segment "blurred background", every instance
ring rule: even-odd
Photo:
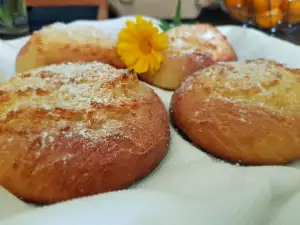
[[[55,21],[70,22],[77,19],[99,19],[114,18],[119,16],[140,14],[163,19],[170,19],[174,16],[177,3],[177,0],[98,0],[94,1],[84,0],[67,0],[57,1],[59,7],[54,5],[55,0],[40,0],[32,1],[28,0],[27,3],[28,10],[28,18],[31,30],[39,29],[41,26],[55,22]],[[197,17],[200,16],[202,9],[214,5],[217,10],[219,4],[212,0],[183,0],[182,9],[182,18],[186,20],[197,20]],[[45,2],[52,2],[47,5],[44,6]],[[98,5],[87,5],[90,4],[97,4],[98,1]],[[102,15],[98,15],[101,13],[102,11]],[[29,5],[35,5],[33,6],[28,6]]]
[[[177,0],[0,0],[0,38],[5,39],[9,39],[26,35],[44,26],[58,21],[67,23],[76,20],[102,20],[127,15],[141,14],[167,20],[171,20],[175,13],[175,9],[177,4]],[[234,25],[249,26],[295,43],[300,44],[300,37],[297,26],[300,20],[300,0],[182,0],[182,14],[183,22],[194,22],[211,23],[215,25]]]

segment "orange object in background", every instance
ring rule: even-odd
[[[224,0],[226,6],[229,10],[230,14],[237,19],[244,22],[247,21],[251,21],[258,26],[262,28],[268,29],[276,26],[281,23],[286,24],[291,24],[300,23],[300,0]]]
[[[281,21],[283,18],[283,14],[280,8],[275,8],[270,11],[266,11],[261,13],[256,14],[256,21],[258,25],[264,28],[271,28],[277,25],[277,23]]]
[[[300,1],[298,0],[293,1],[289,0],[282,0],[282,10],[285,12],[289,12],[287,11],[291,12],[300,14]]]
[[[244,0],[226,0],[226,4],[228,8],[232,9],[242,7],[244,4]]]
[[[225,2],[228,8],[230,9],[232,16],[239,20],[244,21],[246,21],[249,17],[248,8],[246,6],[246,2],[243,1],[245,0],[226,0]]]
[[[282,4],[282,0],[253,0],[253,7],[256,13],[256,23],[263,28],[271,28],[277,25],[282,20],[284,16],[282,11],[280,7]]]
[[[300,15],[298,14],[291,14],[287,16],[287,22],[291,24],[294,24],[300,22]]]
[[[242,8],[238,10],[234,10],[231,12],[232,16],[241,21],[246,21],[250,19],[250,15],[247,7],[242,7]]]
[[[282,2],[282,0],[253,0],[253,5],[256,12],[264,12],[269,11],[276,8],[279,8]]]
[[[287,14],[286,19],[287,17],[287,22],[294,24],[295,23],[300,22],[300,2],[299,0],[295,1],[283,0],[282,7],[281,7],[283,11]]]

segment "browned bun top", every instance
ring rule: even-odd
[[[73,24],[54,23],[54,24],[44,27],[40,30],[33,33],[28,41],[19,52],[16,62],[16,68],[17,72],[23,72],[27,70],[47,65],[64,63],[67,62],[90,62],[97,61],[109,64],[117,68],[125,68],[125,67],[117,53],[116,48],[116,41],[111,36],[106,34],[98,28],[86,26],[80,26]]]
[[[198,56],[198,60],[205,60],[206,57],[213,61],[219,61],[236,60],[236,56],[232,46],[228,43],[227,39],[217,28],[212,25],[208,24],[197,24],[193,25],[183,25],[175,27],[166,32],[169,39],[169,49],[165,51],[174,55],[172,56],[181,55],[188,55],[193,54]]]
[[[141,78],[149,83],[162,88],[172,90],[176,89],[185,78],[200,69],[211,65],[220,61],[233,61],[237,59],[236,54],[231,45],[227,40],[225,36],[221,34],[217,28],[209,24],[198,24],[194,25],[183,25],[172,28],[166,33],[168,37],[169,48],[163,52],[164,60],[158,72],[154,74],[145,73],[140,75]]]
[[[300,158],[300,133],[299,129],[300,123],[300,70],[290,69],[283,65],[269,60],[258,59],[235,62],[223,62],[199,71],[187,78],[175,92],[172,99],[172,115],[175,124],[187,134],[191,140],[213,154],[231,161],[249,164],[281,164]]]
[[[300,70],[287,68],[285,65],[279,64],[274,61],[261,59],[255,60],[248,60],[236,62],[221,62],[214,66],[198,71],[185,81],[178,92],[186,90],[187,86],[191,85],[188,89],[193,87],[194,83],[201,84],[205,94],[211,98],[217,97],[221,97],[225,99],[243,102],[280,110],[297,110],[300,105],[300,77]]]
[[[2,159],[12,160],[11,167],[2,183],[4,187],[13,193],[27,200],[44,203],[54,202],[123,188],[135,181],[150,173],[160,161],[166,153],[169,140],[169,129],[167,113],[161,101],[154,91],[138,80],[136,75],[131,73],[127,70],[118,70],[108,65],[96,63],[71,63],[48,66],[17,75],[7,82],[0,85],[0,149]],[[10,156],[15,150],[19,153],[13,161]]]

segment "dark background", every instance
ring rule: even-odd
[[[35,30],[40,29],[41,26],[49,24],[58,21],[66,22],[70,22],[79,19],[84,19],[95,20],[96,18],[98,7],[60,7],[34,8],[30,7],[28,9],[29,23],[31,31]],[[216,25],[227,24],[240,24],[234,20],[220,9],[204,9],[196,19],[192,20],[183,20],[189,22],[197,22],[195,21],[203,22],[207,22],[212,23]],[[113,18],[118,16],[116,12],[110,7],[109,17]],[[168,17],[164,19],[169,19]]]
[[[50,24],[58,21],[65,22],[69,22],[80,19],[92,20],[96,19],[98,7],[83,7],[45,7],[35,8],[29,7],[28,12],[30,32],[40,29],[42,26]],[[216,25],[243,25],[232,18],[220,8],[208,8],[202,10],[198,17],[192,20],[183,20],[183,22],[195,22],[210,23]],[[300,30],[296,27],[293,31],[293,33],[287,33],[279,32],[273,35],[269,30],[264,30],[264,32],[277,37],[291,42],[300,45]],[[118,16],[115,10],[110,7],[109,17],[114,18]],[[168,20],[169,18],[165,18]]]

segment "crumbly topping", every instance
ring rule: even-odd
[[[300,106],[300,72],[297,70],[292,70],[287,68],[283,65],[277,64],[273,61],[261,60],[249,60],[242,62],[221,62],[216,65],[207,68],[196,73],[185,81],[180,88],[180,93],[184,94],[185,92],[192,91],[196,88],[203,91],[209,98],[221,98],[225,101],[249,101],[253,104],[257,103],[257,106],[262,107],[266,106],[280,108],[285,107],[298,110]]]
[[[58,22],[44,27],[40,30],[34,33],[34,35],[41,35],[43,39],[42,42],[52,41],[50,42],[52,42],[58,39],[58,40],[63,41],[68,41],[72,40],[72,42],[76,42],[84,44],[88,42],[89,43],[99,43],[99,45],[104,46],[111,47],[115,45],[115,42],[112,37],[104,33],[104,31],[96,27],[80,26],[79,26],[75,24],[70,24],[60,23]]]
[[[188,54],[197,54],[206,52],[211,54],[216,57],[217,52],[222,50],[222,48],[217,48],[221,43],[222,35],[218,31],[213,29],[211,26],[203,25],[181,25],[183,26],[173,28],[167,32],[169,39],[169,47],[170,45],[169,51],[174,51],[183,55]]]
[[[129,90],[134,93],[129,85],[133,85],[133,90],[138,83],[136,76],[132,74],[128,74],[128,70],[118,70],[108,65],[100,63],[77,64],[69,63],[65,64],[49,66],[27,72],[30,76],[24,78],[21,74],[11,79],[10,83],[3,84],[0,88],[2,95],[9,93],[11,97],[18,97],[19,101],[6,101],[7,105],[1,107],[1,114],[0,118],[5,119],[10,111],[17,111],[28,106],[33,107],[38,107],[47,110],[58,108],[78,110],[81,109],[89,109],[93,100],[107,105],[129,100],[126,94]],[[50,78],[44,74],[52,74]],[[115,92],[120,92],[118,96]]]
[[[53,65],[29,71],[24,74],[20,74],[14,77],[8,82],[0,84],[0,99],[3,104],[0,104],[0,130],[10,133],[16,134],[27,135],[34,148],[37,148],[36,157],[40,157],[42,149],[54,150],[53,146],[59,144],[63,137],[67,145],[72,143],[73,138],[89,140],[88,145],[97,144],[100,137],[108,136],[118,134],[123,131],[123,121],[127,114],[134,115],[136,109],[137,103],[143,99],[148,94],[149,90],[146,86],[139,82],[136,75],[131,73],[127,70],[118,70],[108,65],[97,62],[92,63],[69,63],[58,65]],[[9,138],[8,143],[14,141],[14,138]],[[66,157],[63,161],[68,161],[70,157]],[[56,139],[59,135],[60,139]]]

